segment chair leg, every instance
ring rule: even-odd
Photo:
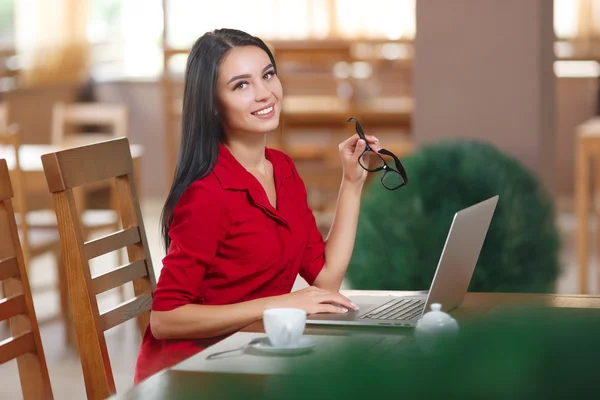
[[[577,228],[576,244],[577,248],[577,257],[579,265],[579,293],[586,294],[589,292],[588,279],[588,268],[589,254],[588,241],[589,235],[588,228],[589,209],[590,181],[590,168],[588,155],[586,147],[581,138],[578,138],[576,148],[575,185],[575,200],[576,212],[578,221]]]
[[[125,260],[123,256],[123,249],[119,249],[116,253],[117,257],[117,266],[121,266],[125,264]],[[125,302],[126,298],[125,285],[122,285],[118,287],[119,292],[120,302]]]
[[[8,321],[4,320],[6,321],[0,321],[0,337],[5,338],[10,330],[8,325]],[[5,282],[1,280],[0,285],[0,299],[3,299],[5,296],[3,287]]]

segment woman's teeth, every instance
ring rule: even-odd
[[[262,115],[267,114],[273,110],[273,106],[270,107],[253,113],[253,114],[258,115]]]

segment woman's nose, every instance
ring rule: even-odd
[[[256,85],[255,86],[255,100],[258,101],[263,101],[268,100],[271,96],[271,91],[266,84],[267,83],[261,82],[260,84]]]

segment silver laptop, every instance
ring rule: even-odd
[[[359,306],[359,310],[341,314],[315,314],[307,317],[307,324],[378,326],[391,326],[414,327],[419,319],[432,303],[441,303],[443,311],[448,311],[460,305],[468,288],[498,200],[498,195],[487,200],[457,212],[454,217],[430,288],[427,294],[412,296],[354,296],[348,298]]]

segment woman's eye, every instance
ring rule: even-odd
[[[265,79],[269,79],[273,77],[275,75],[274,71],[270,71],[266,73],[263,78]]]
[[[234,90],[240,89],[244,89],[248,84],[247,82],[241,82],[237,84],[234,88]]]

